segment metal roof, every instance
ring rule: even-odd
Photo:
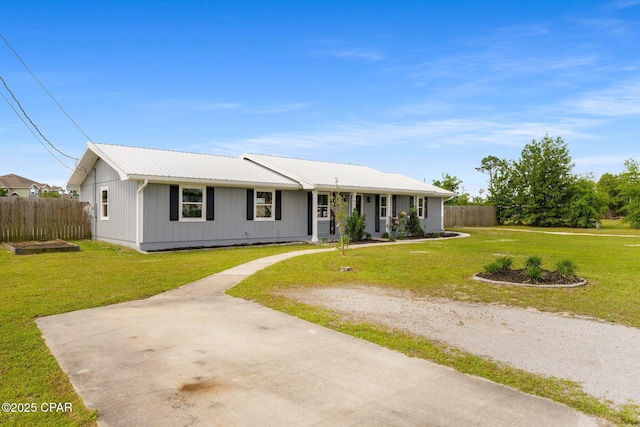
[[[398,174],[383,172],[364,166],[341,163],[326,162],[253,154],[244,154],[239,157],[234,157],[97,143],[89,142],[87,148],[67,182],[66,189],[77,191],[99,157],[118,172],[121,180],[147,180],[160,183],[193,182],[225,186],[290,188],[312,190],[327,191],[336,187],[336,177],[341,191],[416,195],[420,194],[443,197],[453,197],[455,193]]]
[[[89,142],[86,150],[67,182],[67,189],[78,189],[98,158],[102,159],[117,171],[122,180],[142,180],[147,179],[152,182],[197,182],[233,186],[271,186],[281,188],[300,188],[298,183],[286,177],[240,158],[215,155],[136,147],[95,143]]]
[[[336,186],[336,177],[338,181],[338,185],[342,191],[365,191],[377,193],[408,194],[425,194],[433,196],[451,197],[457,194],[438,187],[398,174],[384,172],[364,166],[341,163],[327,162],[254,154],[244,154],[242,157],[270,169],[284,174],[300,182],[303,188],[310,189],[328,190]]]

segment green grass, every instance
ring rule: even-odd
[[[311,286],[315,287],[360,284],[411,290],[417,296],[449,298],[453,300],[504,304],[519,307],[534,307],[542,311],[575,313],[640,328],[640,283],[637,279],[637,266],[640,259],[640,233],[631,232],[632,237],[575,236],[520,232],[497,228],[465,230],[472,234],[469,238],[349,250],[347,258],[335,253],[323,253],[293,258],[256,273],[227,292],[232,295],[255,300],[274,308],[377,343],[413,356],[421,357],[537,395],[550,398],[587,413],[606,418],[618,424],[640,424],[640,412],[637,407],[614,408],[582,392],[578,386],[567,381],[537,376],[433,342],[424,337],[416,337],[374,325],[363,325],[344,322],[329,312],[288,300],[276,294],[282,289]],[[547,289],[494,285],[475,281],[470,278],[498,256],[508,256],[521,265],[531,253],[543,255],[545,263],[552,265],[561,260],[569,259],[577,266],[576,274],[589,280],[586,287],[567,289]],[[349,273],[340,273],[339,268],[346,265],[353,267]],[[609,234],[606,228],[598,231]]]
[[[72,403],[73,413],[45,413],[39,410],[34,413],[0,413],[0,425],[48,426],[95,425],[96,414],[86,409],[43,341],[34,320],[38,317],[143,298],[169,290],[206,276],[260,257],[310,247],[306,246],[269,246],[159,253],[146,255],[121,247],[90,241],[81,241],[81,252],[16,256],[6,251],[0,251],[0,402],[29,404],[36,403],[37,407],[46,402]]]

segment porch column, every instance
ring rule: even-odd
[[[318,191],[313,189],[312,194],[312,236],[311,243],[318,243],[318,217],[317,213],[318,205]]]

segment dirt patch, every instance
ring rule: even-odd
[[[637,368],[637,357],[640,352],[640,329],[623,326],[566,314],[544,313],[534,309],[524,309],[492,304],[466,303],[456,301],[420,297],[406,290],[385,289],[371,286],[353,286],[325,288],[302,288],[283,291],[282,295],[310,305],[320,306],[332,310],[348,321],[373,323],[427,337],[474,354],[507,363],[517,368],[542,375],[569,379],[580,383],[586,392],[601,399],[608,399],[619,405],[640,401],[640,372]]]
[[[202,392],[211,390],[216,388],[220,388],[222,386],[213,380],[208,381],[196,382],[183,384],[179,389],[180,392],[191,393]]]

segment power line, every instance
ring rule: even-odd
[[[87,139],[87,141],[92,141],[92,140],[73,119],[53,96],[46,88],[22,59],[5,38],[1,33],[0,37],[16,57],[29,72],[47,94],[59,108],[75,126]]]
[[[8,92],[9,92],[13,99],[20,109],[25,117],[26,117],[33,127],[38,133],[51,147],[64,156],[77,161],[78,159],[74,157],[68,155],[63,152],[52,144],[42,133],[29,116],[24,109],[14,94],[8,86],[6,82],[2,76],[0,76],[0,79]]]
[[[74,171],[74,168],[72,168],[67,165],[59,159],[56,156],[38,137],[34,132],[32,128],[28,126],[24,119],[14,107],[11,103],[2,92],[0,94],[18,117],[29,130],[33,135],[38,142],[51,154],[54,159],[58,161],[61,165],[70,170]]]

